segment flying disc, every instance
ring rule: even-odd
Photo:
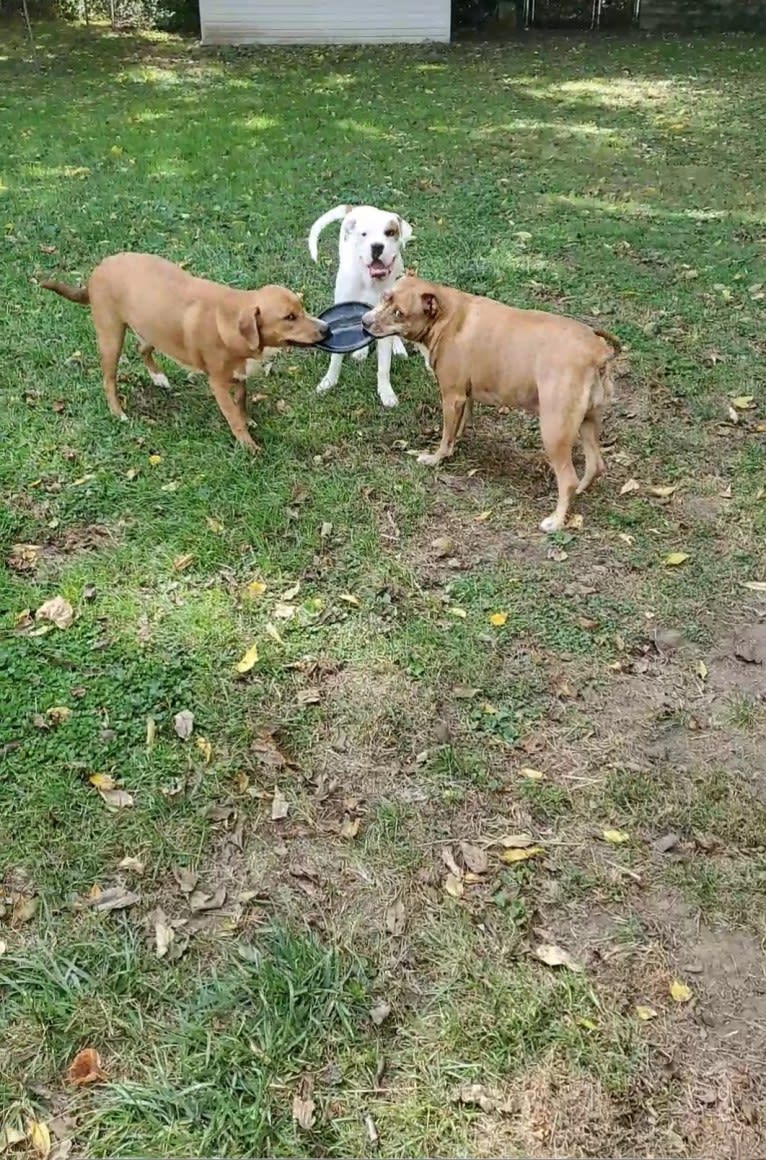
[[[376,339],[362,326],[361,319],[371,308],[368,303],[352,302],[337,303],[318,315],[319,319],[327,324],[330,328],[328,336],[312,345],[329,353],[340,354],[350,353],[371,344]]]

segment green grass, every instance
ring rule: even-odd
[[[720,655],[732,626],[763,613],[763,596],[740,585],[766,576],[762,169],[766,47],[747,36],[692,41],[555,38],[488,46],[205,53],[182,41],[44,24],[36,30],[43,72],[33,71],[20,29],[4,24],[0,57],[0,415],[0,685],[0,1114],[10,1128],[37,1117],[86,1155],[332,1155],[663,1154],[721,1041],[693,1042],[666,986],[696,952],[676,946],[676,927],[757,947],[764,934],[764,708],[753,667]],[[37,277],[83,278],[101,257],[127,247],[154,251],[238,287],[284,281],[318,311],[331,301],[336,241],[329,230],[314,267],[304,240],[318,214],[346,199],[392,207],[416,227],[408,259],[422,274],[517,303],[599,318],[629,349],[607,431],[609,475],[576,506],[584,524],[547,540],[536,531],[553,492],[533,422],[481,413],[439,481],[404,452],[433,442],[440,414],[433,386],[417,357],[394,365],[397,411],[379,407],[372,364],[347,363],[336,391],[316,397],[324,356],[288,353],[251,390],[261,452],[253,461],[234,445],[203,381],[170,367],[171,395],[152,388],[130,344],[120,368],[129,426],[113,423],[105,407],[89,313],[38,290]],[[694,983],[713,1019],[753,997],[753,976],[735,984],[707,958],[708,973]],[[488,849],[488,870],[457,899],[445,892],[445,846],[458,858],[461,840]],[[108,1081],[79,1091],[64,1083],[66,1066],[83,1045],[99,1048]],[[21,614],[60,594],[73,604],[75,623],[40,635]],[[462,1082],[521,1100],[514,1117],[453,1101]],[[202,892],[227,891],[223,907],[193,915],[177,880],[179,866],[197,872]],[[504,867],[494,840],[529,832],[546,856]],[[541,942],[560,942],[583,963],[583,973],[552,972],[531,954]],[[89,893],[117,885],[140,895],[128,910],[106,915],[83,905]],[[313,1076],[316,1122],[305,1132],[292,1119],[292,1100],[304,1076]],[[89,778],[106,773],[133,796],[133,806],[110,813]],[[175,927],[177,956],[156,956],[157,907]],[[570,1133],[563,1092],[578,1090],[587,1145]],[[766,1143],[731,1107],[726,1122],[757,1156]],[[682,1060],[683,1081],[659,1066],[651,1043]],[[181,709],[194,712],[194,736],[181,741],[172,722]],[[657,856],[651,842],[671,830],[680,834],[679,851]],[[660,1013],[649,1029],[634,1018],[633,1005],[651,1000]],[[261,658],[245,677],[233,666],[254,642]],[[290,804],[286,819],[270,820],[275,784]],[[291,619],[278,616],[285,592],[300,581]],[[33,567],[20,571],[18,544],[37,545]],[[379,1028],[368,1013],[381,997],[392,1011]],[[633,1116],[649,1097],[656,1112],[649,1128]],[[403,904],[403,930],[391,933],[389,906]],[[755,397],[731,424],[729,399]],[[431,546],[448,534],[457,566]],[[602,831],[617,827],[629,842],[610,847]],[[681,647],[661,644],[665,629],[681,633]],[[678,485],[669,500],[650,493],[655,485]],[[689,555],[679,569],[662,563],[674,551]],[[718,1147],[687,1135],[698,1155]]]

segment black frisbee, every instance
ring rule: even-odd
[[[328,336],[312,345],[322,350],[335,354],[347,354],[362,348],[376,340],[362,325],[361,319],[371,308],[368,303],[352,302],[337,303],[317,316],[330,327]]]

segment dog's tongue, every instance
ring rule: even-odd
[[[388,267],[379,259],[374,259],[370,264],[369,268],[370,274],[374,277],[380,277],[385,276],[388,272]]]

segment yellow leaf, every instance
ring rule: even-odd
[[[522,848],[511,848],[505,849],[501,855],[501,859],[504,863],[511,864],[524,861],[536,856],[543,855],[545,852],[543,848],[539,846],[530,846]]]
[[[467,619],[467,613],[465,609],[459,607],[453,606],[448,609],[449,614],[458,618],[463,619]]]
[[[115,782],[111,775],[103,773],[95,773],[89,777],[89,783],[99,790],[111,790],[115,788]]]
[[[602,835],[605,842],[614,845],[619,845],[629,841],[629,836],[626,832],[616,829],[604,829]]]
[[[236,665],[236,671],[243,674],[249,672],[258,661],[259,657],[257,645],[255,644],[249,648]]]
[[[670,995],[673,1000],[678,1003],[688,1003],[692,998],[692,991],[687,985],[678,980],[673,980],[670,985],[669,990]]]
[[[541,780],[544,776],[544,772],[528,767],[522,767],[519,771],[519,776],[532,780]]]
[[[590,1019],[585,1017],[578,1017],[576,1020],[577,1025],[591,1031],[595,1031],[598,1027],[597,1023]]]
[[[46,714],[53,724],[62,724],[66,722],[72,714],[72,710],[65,706],[55,706],[48,709]]]
[[[477,514],[474,518],[476,522],[483,522],[487,520],[491,515],[493,509],[488,509]]]
[[[260,581],[253,581],[248,583],[245,589],[246,595],[252,598],[256,598],[264,594],[267,588],[266,584]]]
[[[156,723],[154,717],[148,716],[146,723],[146,748],[151,749],[155,743],[156,735]]]
[[[339,594],[339,600],[343,601],[351,605],[358,607],[360,606],[360,602],[359,598],[352,594],[347,593]]]
[[[268,623],[265,628],[265,633],[279,645],[284,645],[284,641],[275,625]]]
[[[212,757],[212,745],[207,739],[202,736],[198,736],[195,742],[196,746],[202,754],[206,763],[209,764]]]
[[[508,614],[504,612],[498,612],[490,614],[489,621],[494,627],[501,627],[507,622]]]
[[[667,555],[664,560],[665,566],[674,567],[681,565],[686,562],[689,558],[688,554],[681,552],[674,552]]]
[[[663,485],[659,486],[651,486],[649,489],[650,494],[659,498],[668,498],[678,489],[678,485]]]
[[[566,526],[574,530],[581,530],[584,523],[584,517],[578,513],[571,516],[567,522]]]
[[[452,897],[458,899],[463,898],[464,889],[462,881],[451,872],[446,876],[445,883],[445,891]]]
[[[155,466],[159,464],[162,460],[162,456],[158,454],[152,454],[148,457],[148,461],[150,465]]]
[[[209,530],[215,534],[221,534],[224,529],[224,525],[219,521],[208,516],[206,519],[206,523]]]
[[[49,1154],[51,1149],[51,1139],[48,1127],[44,1122],[31,1119],[27,1121],[27,1138],[35,1151],[43,1160],[47,1160]]]
[[[132,481],[136,478],[139,472],[137,467],[130,467],[125,473],[127,479]]]
[[[704,681],[708,675],[708,671],[707,667],[703,661],[699,661],[696,668],[696,672],[700,679]]]
[[[750,409],[754,401],[754,396],[739,396],[731,399],[731,402],[734,407],[739,410],[745,410]]]
[[[657,1012],[652,1007],[644,1005],[637,1004],[634,1009],[638,1019],[642,1021],[649,1021],[657,1017]]]
[[[186,569],[193,561],[195,557],[193,553],[185,553],[175,558],[173,562],[173,569],[176,571],[181,571]]]
[[[631,477],[621,488],[620,491],[620,495],[624,495],[639,491],[640,489],[640,485],[638,481]]]

